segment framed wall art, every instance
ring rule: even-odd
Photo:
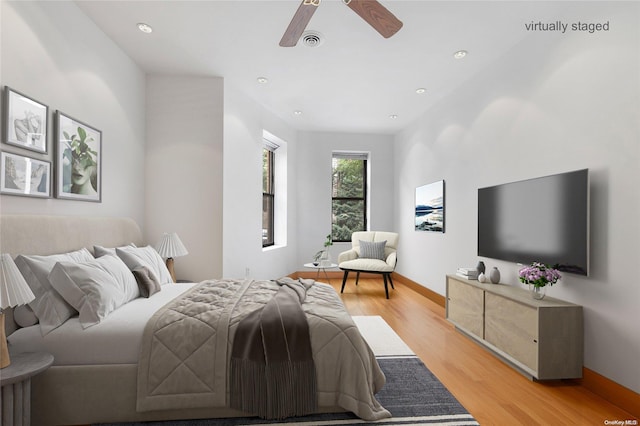
[[[47,153],[48,125],[48,106],[41,103],[5,85],[5,103],[4,107],[5,137],[5,143],[42,153]]]
[[[428,231],[444,233],[445,227],[445,191],[444,193],[445,184],[444,180],[421,186],[416,188],[415,197],[415,231]]]
[[[50,162],[44,161],[21,155],[7,152],[0,152],[0,193],[4,194],[46,198],[51,197],[51,182],[52,174]]]
[[[57,110],[56,114],[55,157],[56,171],[55,196],[58,198],[85,201],[101,202],[102,183],[101,178],[101,154],[102,132]]]

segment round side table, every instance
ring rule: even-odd
[[[317,273],[316,274],[316,282],[318,279],[321,271],[323,272],[329,284],[331,284],[330,278],[329,277],[326,271],[326,269],[330,269],[335,268],[339,265],[332,263],[328,265],[323,265],[321,266],[320,264],[316,265],[312,263],[306,263],[302,266],[309,268],[316,269]]]
[[[31,353],[26,353],[10,354],[12,364],[0,370],[0,399],[2,403],[1,424],[6,426],[15,425],[30,425],[31,397],[31,377],[35,376],[48,368],[52,365],[54,358],[51,354],[43,352],[35,352]]]

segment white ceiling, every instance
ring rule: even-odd
[[[380,0],[405,25],[393,38],[385,39],[339,0],[323,0],[307,28],[322,33],[325,39],[321,47],[311,48],[301,45],[291,48],[280,47],[278,43],[299,4],[299,0],[217,1],[77,1],[78,6],[146,72],[225,77],[225,83],[235,86],[296,129],[304,130],[392,134],[405,127],[466,80],[512,48],[527,35],[523,25],[531,20],[552,17],[561,2],[441,1]],[[154,30],[150,35],[140,32],[135,25],[140,21],[151,25]],[[462,60],[454,59],[453,54],[462,48],[470,53]],[[268,84],[258,84],[257,77],[268,77]],[[427,88],[426,94],[417,95],[416,88]]]

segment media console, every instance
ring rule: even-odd
[[[446,289],[446,317],[459,330],[493,352],[530,379],[545,380],[578,378],[582,377],[583,358],[583,318],[581,306],[548,297],[538,301],[532,298],[529,291],[518,287],[502,284],[479,283],[456,275],[448,275]]]

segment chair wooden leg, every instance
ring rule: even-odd
[[[395,290],[394,284],[393,283],[391,274],[388,274],[388,278],[392,288],[393,289]]]
[[[349,271],[348,270],[344,270],[343,280],[342,282],[341,293],[343,293],[347,279]]]
[[[387,274],[383,274],[384,283],[386,298],[389,299],[388,284],[387,278]]]
[[[360,272],[358,270],[357,272],[356,281],[355,285],[357,286],[359,281]]]

